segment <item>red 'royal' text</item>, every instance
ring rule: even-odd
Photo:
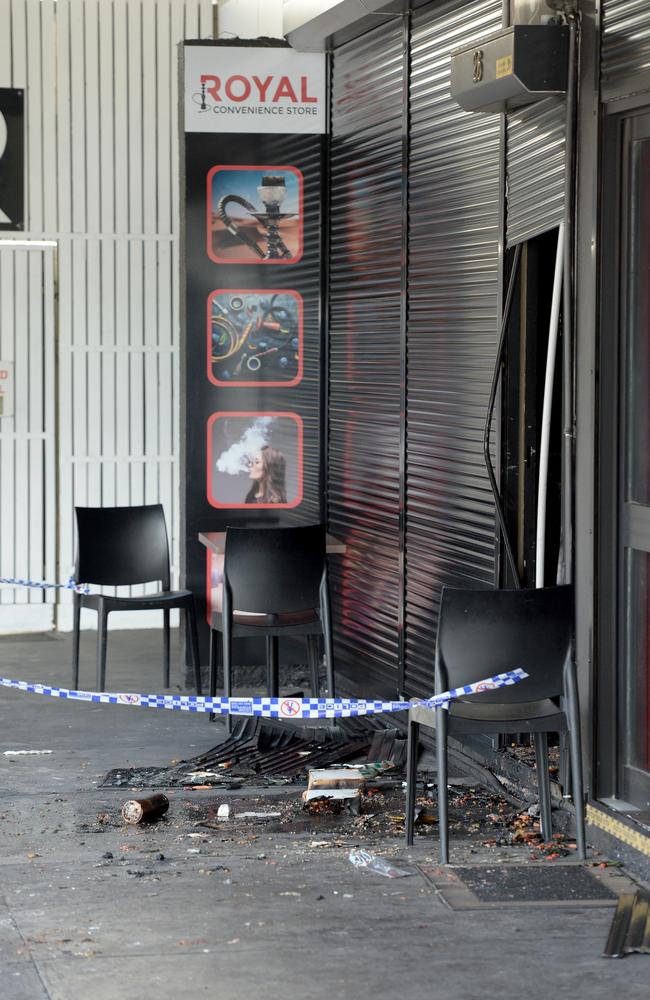
[[[262,79],[255,75],[250,77],[239,74],[232,75],[223,81],[215,75],[201,74],[201,84],[205,86],[205,92],[213,98],[215,102],[221,102],[225,99],[235,102],[242,102],[251,99],[264,103],[268,102],[275,103],[284,98],[295,104],[304,103],[316,103],[318,99],[308,94],[308,76],[301,76],[297,89],[288,76],[275,77],[270,75]]]

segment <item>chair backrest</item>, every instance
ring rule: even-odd
[[[565,585],[533,590],[461,590],[443,588],[441,601],[436,652],[436,691],[441,692],[519,667],[531,676],[520,683],[471,696],[469,700],[480,699],[481,703],[506,703],[529,702],[558,696],[564,692],[564,669],[571,661],[574,615],[573,586]]]
[[[164,591],[170,588],[169,552],[166,525],[162,505],[124,507],[75,508],[78,533],[78,551],[76,573],[78,582],[119,586],[161,581]]]
[[[321,582],[325,571],[325,529],[323,525],[280,528],[228,528],[226,534],[224,568],[224,581],[232,595],[232,606],[240,611],[278,614],[319,608]]]

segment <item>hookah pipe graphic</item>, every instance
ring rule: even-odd
[[[201,86],[201,94],[192,94],[192,99],[193,103],[198,104],[200,112],[204,112],[208,111],[208,108],[205,97],[206,93],[206,85],[205,81],[202,81]],[[197,100],[198,97],[201,100]]]
[[[246,245],[261,259],[287,259],[293,255],[281,238],[279,231],[279,225],[281,221],[295,217],[295,213],[282,213],[280,207],[286,195],[286,184],[283,176],[263,176],[257,190],[266,208],[266,212],[257,212],[254,205],[244,198],[235,194],[226,195],[219,200],[217,207],[217,215],[227,230],[240,241]],[[244,208],[250,215],[266,229],[266,250],[259,246],[255,239],[240,229],[240,224],[227,213],[229,204],[237,204]]]

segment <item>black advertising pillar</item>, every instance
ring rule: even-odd
[[[325,122],[325,56],[299,53],[280,42],[271,45],[187,42],[182,47],[184,92],[183,103],[181,294],[184,307],[181,326],[181,514],[183,583],[196,594],[200,620],[207,621],[212,603],[219,600],[222,561],[198,543],[199,532],[224,530],[229,525],[317,523],[322,517],[320,444],[322,183]],[[203,660],[208,628],[203,628]]]

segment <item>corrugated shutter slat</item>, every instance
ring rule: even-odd
[[[501,28],[501,3],[491,0],[479,3],[445,3],[413,17],[410,94],[412,127],[409,184],[409,299],[408,350],[405,689],[412,694],[427,694],[433,688],[433,650],[441,586],[492,586],[495,574],[494,508],[483,456],[483,432],[496,348],[498,321],[499,165],[500,125],[498,116],[466,114],[452,101],[449,90],[450,52]]]
[[[553,96],[507,115],[507,244],[512,246],[556,227],[562,222],[564,209],[565,117],[566,98]]]
[[[337,669],[365,683],[369,691],[396,690],[398,646],[399,554],[400,336],[402,141],[404,67],[402,26],[381,27],[335,52],[333,74],[331,175],[328,518],[330,531],[346,541],[346,556],[332,560],[332,587]]]
[[[650,87],[650,5],[647,0],[603,0],[602,7],[602,87],[604,99],[615,96],[620,84],[633,78],[642,77],[635,89],[646,89]],[[628,85],[624,90],[630,90]]]

